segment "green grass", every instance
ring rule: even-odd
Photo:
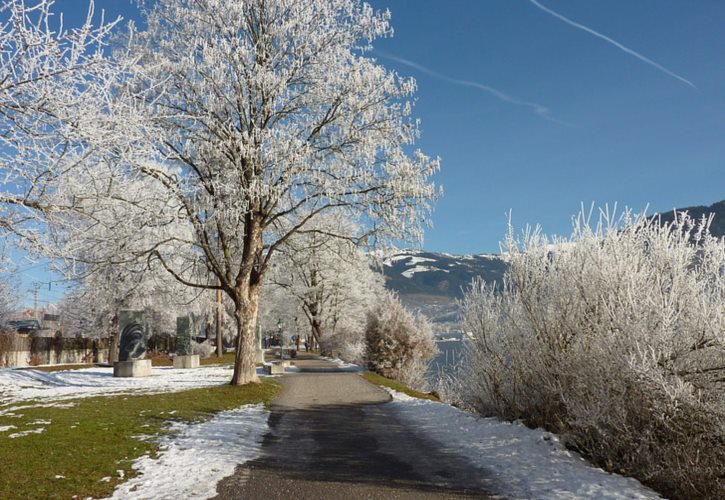
[[[222,357],[217,357],[215,354],[208,358],[202,359],[200,360],[200,364],[203,365],[226,364],[233,364],[235,360],[235,352],[223,353]]]
[[[434,393],[423,393],[412,389],[396,381],[392,380],[370,371],[362,372],[362,377],[374,384],[390,388],[398,392],[404,393],[409,396],[421,399],[425,399],[435,401],[440,401],[439,397]]]
[[[114,397],[100,397],[72,400],[72,408],[39,407],[21,408],[30,404],[23,401],[16,410],[12,405],[0,406],[2,413],[11,411],[18,416],[0,415],[0,426],[12,425],[17,428],[0,433],[0,499],[10,499],[93,497],[109,496],[120,481],[116,470],[123,470],[126,479],[134,475],[131,465],[137,457],[158,451],[154,440],[140,440],[138,436],[151,436],[166,433],[169,421],[199,422],[211,418],[214,413],[253,403],[267,403],[280,391],[280,384],[266,378],[262,383],[243,386],[224,385],[173,393],[153,395],[130,395]],[[11,439],[9,435],[15,432],[44,427],[44,432]],[[31,424],[37,420],[50,421],[50,424]],[[112,477],[110,482],[101,482],[103,477]]]

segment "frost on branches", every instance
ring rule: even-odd
[[[172,254],[176,263],[185,260],[172,243],[177,239],[188,239],[192,231],[177,216],[178,204],[149,179],[122,177],[100,159],[93,168],[75,169],[57,181],[57,192],[75,200],[75,211],[55,214],[50,227],[52,236],[44,246],[45,255],[52,258],[56,270],[76,283],[72,293],[64,300],[63,311],[67,333],[111,337],[109,360],[114,362],[118,343],[118,310],[123,309],[141,309],[161,320],[151,322],[151,329],[156,333],[175,332],[175,316],[199,311],[198,297],[202,291],[190,289],[177,281],[157,262],[148,258],[148,246],[154,246],[158,251]],[[149,220],[148,213],[155,213],[155,218]],[[190,275],[195,270],[191,269],[185,274]]]
[[[391,34],[387,13],[376,13],[369,5],[353,0],[279,0],[236,2],[221,0],[160,0],[146,7],[146,30],[130,29],[126,50],[117,52],[118,65],[129,70],[108,108],[112,112],[105,126],[127,141],[112,148],[121,165],[130,167],[127,175],[143,175],[174,197],[193,234],[189,239],[176,238],[173,243],[187,262],[174,263],[170,255],[152,246],[147,253],[184,284],[194,287],[219,287],[233,300],[239,341],[232,384],[256,381],[254,349],[260,289],[273,255],[296,233],[306,230],[318,216],[334,210],[360,222],[358,234],[336,235],[348,238],[368,237],[368,241],[417,240],[437,191],[429,179],[439,164],[419,152],[407,153],[419,134],[416,121],[411,118],[411,100],[415,87],[414,80],[401,78],[366,55],[374,39]],[[204,265],[208,271],[202,280],[185,274],[189,266]]]
[[[73,208],[74,200],[55,198],[56,180],[88,160],[89,150],[83,141],[81,129],[94,127],[88,120],[88,95],[103,93],[114,70],[103,57],[104,41],[114,24],[101,21],[98,27],[92,27],[93,3],[89,6],[87,20],[79,29],[65,30],[59,17],[51,14],[52,0],[0,0],[0,230],[21,236],[25,243],[36,243],[43,238],[43,223],[56,212]]]
[[[725,494],[725,322],[725,242],[708,234],[709,220],[695,221],[681,213],[671,225],[626,213],[618,219],[604,211],[597,225],[592,226],[583,213],[576,219],[571,239],[550,242],[536,231],[526,233],[521,241],[508,240],[509,271],[502,294],[478,282],[463,300],[465,328],[474,335],[470,354],[471,364],[463,385],[470,389],[463,399],[483,414],[521,420],[566,435],[569,443],[607,469],[631,475],[668,496],[683,498],[722,498]]]
[[[7,327],[6,322],[11,319],[11,315],[18,307],[20,300],[17,294],[18,287],[16,274],[7,255],[7,247],[6,242],[0,240],[0,332],[5,332],[11,330]]]
[[[365,332],[366,352],[367,364],[370,369],[384,376],[401,382],[406,385],[419,390],[427,390],[427,383],[425,376],[431,360],[437,352],[431,325],[428,319],[421,314],[408,311],[402,304],[395,293],[387,292],[380,304],[369,314]]]

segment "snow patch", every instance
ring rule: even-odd
[[[39,434],[45,431],[45,428],[39,428],[33,429],[22,431],[21,431],[8,435],[9,438],[16,438],[34,434]]]
[[[412,278],[414,274],[422,272],[437,271],[448,273],[451,272],[447,269],[443,269],[427,266],[416,266],[401,273],[401,275],[407,278]]]
[[[152,377],[113,377],[113,367],[98,367],[49,373],[26,369],[22,370],[0,369],[0,405],[31,400],[44,400],[44,404],[36,404],[28,407],[52,406],[57,407],[70,407],[75,403],[58,403],[63,400],[99,396],[113,396],[125,393],[152,393],[173,392],[228,383],[232,376],[233,368],[229,366],[210,365],[191,370],[179,370],[172,367],[154,367]],[[11,409],[0,410],[0,415],[23,407],[16,406]],[[257,371],[258,376],[264,376],[263,370],[259,367]]]
[[[261,403],[219,413],[209,421],[199,424],[173,424],[172,431],[178,432],[170,437],[165,437],[160,440],[162,451],[156,459],[145,456],[138,458],[132,467],[138,471],[139,475],[118,486],[111,499],[142,498],[167,499],[206,499],[216,495],[216,485],[223,478],[233,474],[236,466],[257,457],[260,452],[262,440],[267,428],[268,413]]]
[[[501,489],[498,493],[508,498],[549,499],[593,498],[608,499],[645,499],[660,498],[657,494],[634,479],[615,474],[610,474],[588,463],[576,453],[568,450],[560,443],[557,436],[540,429],[532,430],[518,423],[502,422],[494,418],[480,418],[445,404],[410,397],[389,389],[394,398],[391,404],[401,416],[417,429],[444,447],[455,449],[477,466],[491,474]]]
[[[410,255],[406,254],[399,254],[388,257],[384,261],[384,265],[390,267],[396,262],[410,258]]]
[[[479,254],[475,256],[482,259],[491,260],[501,260],[501,255],[499,254]]]
[[[410,257],[410,261],[406,265],[411,266],[424,262],[437,262],[435,261],[437,260],[428,258],[422,257]]]
[[[339,358],[322,357],[324,359],[337,365],[338,367],[350,372],[360,372],[365,371],[365,369],[356,364],[347,362]]]

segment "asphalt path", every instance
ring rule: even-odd
[[[263,440],[261,457],[237,467],[235,473],[217,484],[218,499],[416,499],[439,498],[491,498],[486,492],[491,483],[485,471],[474,466],[451,450],[436,444],[407,424],[395,411],[387,392],[369,383],[356,373],[337,372],[334,365],[323,360],[303,359],[295,364],[303,371],[282,377],[283,391],[271,406],[270,430]]]

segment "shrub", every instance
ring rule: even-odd
[[[366,353],[368,367],[383,376],[400,382],[415,389],[426,390],[427,386],[425,377],[430,361],[437,351],[433,338],[430,322],[422,315],[406,310],[395,294],[389,293],[384,300],[368,316],[365,335]]]
[[[360,364],[364,364],[365,360],[365,337],[364,332],[345,329],[341,329],[333,332],[328,333],[320,339],[320,348],[323,353],[331,353],[338,356],[341,359],[350,363]]]
[[[212,345],[210,341],[206,341],[198,343],[193,340],[191,342],[192,350],[192,354],[199,355],[201,359],[206,358],[216,351],[216,346]]]
[[[708,220],[697,222],[681,214],[673,224],[660,225],[657,221],[625,214],[617,220],[605,213],[594,228],[583,215],[576,219],[572,239],[550,242],[537,231],[526,233],[522,241],[508,240],[509,267],[502,293],[476,282],[463,301],[465,329],[474,335],[461,398],[480,413],[524,421],[563,434],[569,443],[604,468],[634,476],[668,496],[679,498],[725,498],[725,291],[725,242],[708,235]]]

